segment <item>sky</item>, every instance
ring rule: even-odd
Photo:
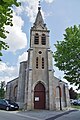
[[[13,27],[7,26],[6,25],[6,30],[10,31],[5,40],[5,42],[9,44],[9,49],[5,51],[5,50],[2,51],[3,55],[2,58],[2,62],[0,62],[0,81],[6,81],[6,83],[11,80],[12,80],[17,77],[18,77],[19,73],[19,66],[21,61],[23,61],[27,60],[28,55],[27,54],[27,50],[29,49],[30,41],[30,28],[32,27],[35,20],[36,15],[38,11],[38,0],[17,0],[22,3],[20,7],[13,7]],[[56,50],[54,46],[54,43],[55,45],[57,41],[60,41],[64,39],[64,38],[63,34],[65,33],[65,29],[68,27],[69,27],[80,24],[80,0],[41,0],[41,9],[42,15],[47,26],[50,31],[50,47],[53,52]],[[59,71],[54,65],[55,63],[53,59],[53,68],[55,71],[54,75],[58,78],[63,79],[63,72]]]

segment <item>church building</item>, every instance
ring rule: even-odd
[[[69,92],[67,84],[54,76],[53,63],[53,53],[50,48],[49,39],[49,31],[45,23],[44,22],[41,12],[41,8],[39,5],[38,10],[38,12],[34,23],[33,26],[30,31],[30,46],[28,50],[28,60],[20,63],[19,76],[18,78],[13,79],[13,80],[8,82],[6,88],[6,98],[12,100],[16,101],[19,105],[20,109],[30,110],[39,109],[50,110],[54,110],[58,109],[61,110],[70,105],[69,100]]]

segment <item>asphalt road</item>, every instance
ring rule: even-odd
[[[13,112],[0,110],[0,120],[39,120],[34,117],[32,117],[20,114]]]
[[[78,110],[71,110],[73,111],[68,111],[64,113],[59,114],[53,117],[46,119],[47,120],[80,120],[80,111]]]
[[[66,114],[54,120],[80,120],[80,111],[74,111],[76,112],[72,112],[68,114]],[[53,120],[53,119],[52,118],[52,120]]]
[[[80,120],[80,111],[78,110],[72,110],[64,112],[65,111],[61,112],[49,111],[34,111],[28,112],[30,111],[22,112],[10,111],[6,111],[0,110],[0,120],[75,120]],[[48,118],[46,119],[45,118],[44,116],[46,115],[46,117],[48,113]]]

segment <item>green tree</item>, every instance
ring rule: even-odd
[[[80,93],[78,93],[77,98],[80,99]]]
[[[78,93],[74,91],[72,87],[69,89],[70,100],[71,99],[77,99],[78,94],[76,94]]]
[[[80,87],[80,26],[78,26],[74,25],[73,27],[69,27],[65,30],[64,39],[63,41],[57,41],[57,45],[56,43],[55,46],[57,50],[55,51],[53,56],[56,63],[55,66],[56,66],[60,69],[58,70],[64,71],[64,78],[72,84],[75,83],[73,84],[78,85],[78,90]]]
[[[13,26],[11,25],[14,25],[12,23],[12,19],[13,15],[11,14],[13,13],[12,6],[14,5],[18,7],[18,6],[21,4],[16,1],[18,0],[0,0],[0,38],[6,39],[4,38],[8,37],[6,35],[6,33],[10,33],[9,32],[5,30],[5,25]],[[9,46],[6,44],[8,43],[6,43],[0,39],[0,56],[2,56],[2,54],[1,50],[4,49],[6,50]]]
[[[5,81],[1,81],[0,86],[0,98],[4,98],[5,96],[5,89],[4,91],[5,85]]]

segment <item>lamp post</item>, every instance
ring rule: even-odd
[[[60,110],[62,110],[62,106],[61,97],[61,89],[60,85],[62,82],[60,79],[59,84],[59,94],[60,106]]]

